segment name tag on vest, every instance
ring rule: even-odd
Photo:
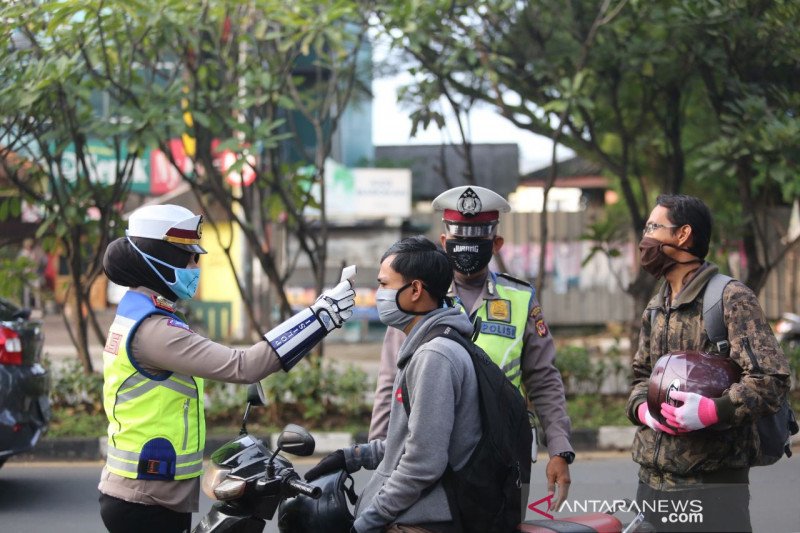
[[[483,321],[481,324],[481,333],[484,334],[496,335],[512,339],[516,338],[516,326],[487,321]]]

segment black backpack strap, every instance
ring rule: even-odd
[[[458,343],[468,351],[469,349],[466,339],[456,330],[449,326],[439,325],[430,329],[420,343],[420,346],[435,338],[444,337],[448,338]],[[410,397],[405,377],[405,373],[403,373],[400,384],[403,406],[407,416],[410,416]],[[478,320],[476,328],[479,333],[480,330],[480,318]],[[404,367],[408,365],[409,359],[406,363]]]
[[[727,329],[724,318],[723,293],[725,288],[732,278],[728,276],[716,273],[707,284],[704,292],[702,313],[706,331],[708,338],[716,347],[720,354],[727,355],[730,349],[730,344],[728,340]]]
[[[405,378],[405,373],[401,380],[400,388],[402,397],[402,401],[404,409],[407,415],[410,416],[410,401],[408,389]]]

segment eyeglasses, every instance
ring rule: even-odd
[[[642,235],[645,236],[650,234],[658,229],[663,228],[667,228],[672,229],[680,227],[676,225],[667,225],[656,223],[648,223],[643,227]]]

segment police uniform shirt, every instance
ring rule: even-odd
[[[569,440],[571,424],[567,414],[564,388],[560,373],[554,364],[556,352],[554,341],[544,321],[539,303],[534,296],[531,309],[538,312],[528,318],[523,332],[521,360],[522,381],[528,399],[533,405],[544,429],[550,455],[573,450]],[[381,361],[369,435],[369,439],[384,438],[388,427],[388,414],[391,406],[393,379],[397,369],[397,354],[406,334],[395,328],[388,328],[381,354]],[[457,284],[456,289],[463,302],[474,301],[471,311],[475,311],[488,300],[497,299],[489,274],[480,284],[472,289],[472,284]]]
[[[281,369],[278,357],[266,341],[262,341],[248,348],[233,348],[222,345],[193,332],[187,327],[164,315],[153,315],[142,321],[131,342],[131,354],[145,370],[155,374],[167,372],[174,372],[218,381],[247,384],[256,382]],[[178,512],[198,512],[200,477],[176,481],[142,480],[125,478],[109,472],[104,466],[98,488],[104,494],[131,502],[162,506]],[[158,294],[146,288],[131,289],[151,297]]]

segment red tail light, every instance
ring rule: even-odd
[[[14,330],[0,325],[0,364],[11,365],[22,365],[22,345],[18,334]]]

